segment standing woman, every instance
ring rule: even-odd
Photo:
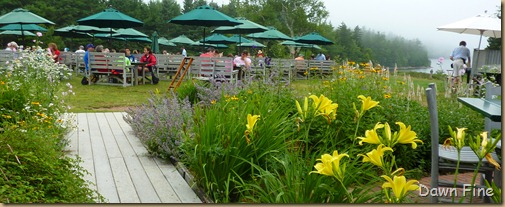
[[[155,56],[152,52],[150,47],[146,46],[145,48],[144,46],[144,55],[141,57],[140,62],[146,63],[145,67],[143,68],[145,72],[147,69],[152,75],[152,82],[153,84],[157,84],[159,81],[159,80],[155,75],[154,69],[156,65],[157,61]],[[138,71],[141,72],[142,72],[142,70]]]
[[[48,46],[48,52],[49,54],[55,62],[58,62],[58,59],[60,55],[60,51],[58,49],[57,45],[54,43],[49,43]]]

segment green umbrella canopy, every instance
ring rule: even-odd
[[[11,31],[10,30],[6,31],[0,32],[0,35],[18,35],[33,36],[37,36],[33,33],[28,31]]]
[[[70,30],[76,26],[72,25],[70,26],[68,26],[57,29],[54,30],[54,35],[64,37],[69,37],[82,38],[93,37],[93,36],[85,32],[81,32]]]
[[[175,44],[171,42],[167,39],[163,37],[162,37],[158,39],[159,44],[167,46],[176,46]]]
[[[247,35],[247,37],[249,37],[258,39],[262,39],[279,40],[289,40],[293,39],[288,36],[277,30],[276,28],[272,27],[268,27],[269,30],[259,33],[255,33]]]
[[[266,46],[260,43],[255,41],[252,41],[250,42],[244,43],[246,42],[237,45],[237,46],[244,47],[258,47],[262,48]]]
[[[170,40],[169,41],[173,43],[180,44],[186,44],[191,45],[195,43],[196,42],[190,39],[184,35],[181,35],[177,37]]]
[[[157,32],[156,31],[154,32],[153,33],[151,38],[152,42],[151,48],[153,53],[160,53],[159,49],[158,36]]]
[[[27,25],[22,25],[24,31],[38,31],[45,32],[48,30],[35,24],[25,24]],[[21,31],[21,24],[9,24],[2,27],[0,27],[0,30],[6,30],[17,31]]]
[[[240,42],[245,43],[253,41],[251,40],[250,40],[244,37],[242,37],[237,34],[236,34],[232,36],[231,35],[230,39],[236,42]]]
[[[220,34],[215,33],[211,35],[207,37],[206,37],[202,40],[198,41],[203,43],[220,44],[228,44],[235,43],[237,42],[221,34]]]
[[[130,28],[127,29],[120,29],[116,30],[116,33],[112,34],[112,37],[131,38],[143,37],[147,37],[149,36],[145,34],[134,29]]]
[[[200,6],[184,14],[178,16],[168,21],[170,23],[178,24],[183,25],[206,26],[234,26],[242,23],[229,16],[218,11],[214,8],[205,4],[204,6]]]
[[[1,16],[0,17],[0,25],[13,24],[54,24],[54,23],[44,18],[32,13],[25,9],[19,8]]]
[[[213,33],[232,34],[245,34],[263,32],[268,30],[268,28],[264,26],[258,24],[254,22],[250,21],[243,17],[237,17],[236,20],[243,23],[235,26],[223,26],[216,28],[213,32]]]
[[[313,32],[308,34],[307,34],[294,40],[296,42],[308,44],[325,45],[330,45],[334,43],[332,42],[326,38],[315,32]]]
[[[288,41],[284,41],[280,43],[282,45],[298,47],[309,48],[314,48],[319,50],[323,49],[322,48],[316,45],[311,44],[307,44],[295,42],[294,41],[286,40]]]
[[[205,44],[199,41],[198,41],[193,44],[191,45],[196,46],[206,46],[218,48],[228,48],[228,46],[223,44],[213,44],[205,43]]]
[[[138,27],[143,26],[143,22],[139,20],[122,13],[119,11],[110,7],[101,12],[78,20],[76,21],[81,25],[85,25],[99,27],[121,28],[125,28]]]
[[[111,28],[101,28],[92,26],[82,25],[72,25],[63,28],[67,28],[68,31],[78,32],[95,33],[109,33],[111,30]],[[116,32],[116,31],[112,29],[112,32]]]

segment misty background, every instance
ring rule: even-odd
[[[357,26],[386,34],[388,36],[399,36],[409,39],[419,39],[428,50],[428,56],[431,58],[443,57],[447,59],[454,48],[458,46],[459,42],[463,40],[467,42],[467,46],[473,53],[473,49],[478,47],[479,39],[479,35],[470,35],[441,31],[437,31],[437,27],[477,15],[482,14],[487,10],[487,15],[495,15],[498,11],[501,4],[501,0],[425,0],[421,1],[387,0],[378,1],[370,0],[321,0],[325,5],[326,9],[329,13],[328,21],[336,28],[342,23],[346,24],[348,28],[353,28]],[[229,0],[215,0],[211,1],[221,5],[229,3]],[[487,37],[482,37],[481,50],[487,46]],[[183,7],[183,0],[177,0],[180,6]]]

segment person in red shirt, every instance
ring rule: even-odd
[[[157,84],[159,81],[159,80],[155,75],[155,69],[157,62],[155,55],[152,52],[151,48],[147,46],[145,47],[144,48],[144,55],[141,57],[140,62],[146,63],[146,64],[143,69],[144,71],[148,71],[151,73],[152,77],[152,82],[153,84]],[[143,71],[142,70],[142,68],[140,68],[139,72]]]
[[[214,57],[215,55],[215,49],[213,47],[209,47],[208,49],[207,47],[207,52],[200,55],[200,57]]]
[[[49,54],[55,62],[59,62],[58,61],[60,55],[60,51],[58,49],[57,45],[54,43],[49,43],[48,46],[48,52]]]

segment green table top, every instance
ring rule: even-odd
[[[461,97],[457,100],[462,103],[466,106],[482,114],[486,117],[491,119],[492,121],[497,122],[501,122],[501,100],[487,100],[479,98],[465,98]]]

